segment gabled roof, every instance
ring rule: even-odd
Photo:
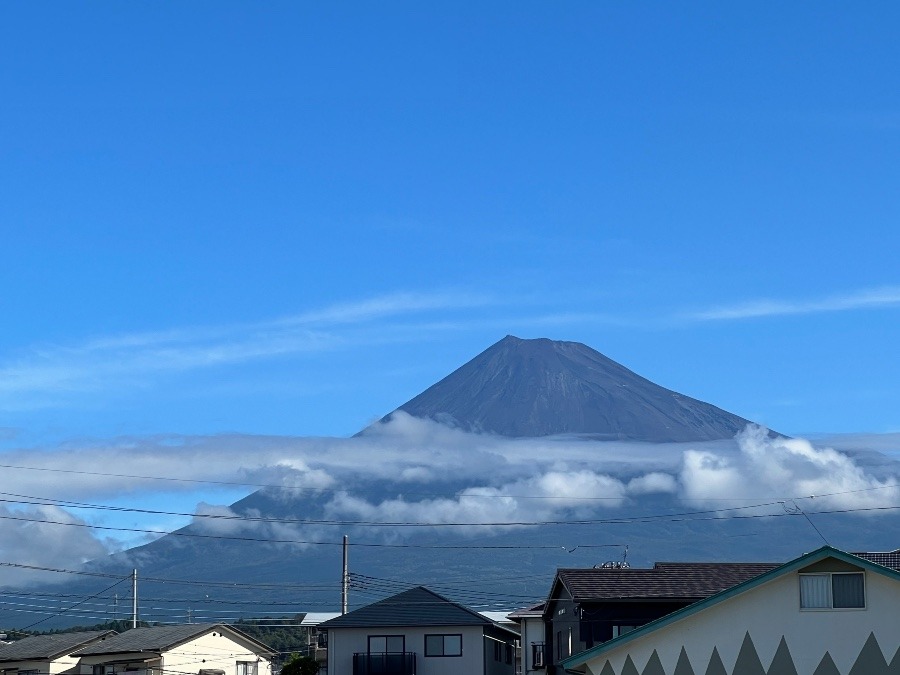
[[[653,632],[750,590],[786,574],[791,573],[828,558],[834,558],[848,563],[872,572],[878,573],[900,582],[900,572],[828,546],[824,546],[815,551],[803,555],[756,577],[641,626],[625,634],[563,660],[559,663],[565,671],[582,666],[592,659],[623,644],[639,639]]]
[[[114,636],[116,631],[108,630],[100,630],[31,636],[8,644],[0,645],[0,662],[53,659],[68,655],[106,636]]]
[[[408,590],[366,606],[320,624],[319,629],[385,627],[430,626],[492,626],[508,631],[508,629],[492,621],[479,613],[453,602],[434,592],[420,586]]]
[[[272,649],[263,643],[235,628],[226,624],[205,623],[134,628],[87,647],[78,652],[78,656],[86,656],[143,652],[152,652],[156,653],[166,651],[214,630],[246,642],[257,651],[264,654],[274,653]]]
[[[683,563],[662,562],[649,569],[623,568],[559,569],[551,593],[551,599],[558,584],[562,584],[575,602],[585,602],[609,600],[680,599],[695,600],[707,597],[778,567],[778,563],[743,563],[693,562]]]

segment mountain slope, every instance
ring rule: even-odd
[[[398,408],[412,416],[433,419],[468,431],[492,433],[512,437],[534,437],[558,434],[583,434],[598,439],[656,442],[686,442],[731,438],[748,424],[748,420],[706,403],[656,385],[583,344],[545,339],[526,340],[507,336],[443,379]]]

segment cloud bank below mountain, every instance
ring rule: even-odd
[[[287,542],[326,532],[325,525],[243,519],[265,513],[248,513],[226,503],[263,486],[266,496],[288,504],[303,499],[316,501],[326,519],[354,525],[356,532],[373,539],[402,538],[416,528],[384,526],[391,523],[447,526],[445,531],[464,540],[472,531],[484,535],[544,522],[610,518],[662,497],[683,508],[727,509],[752,507],[751,513],[774,514],[797,508],[809,513],[851,509],[870,516],[900,505],[900,463],[891,450],[900,447],[900,434],[840,439],[840,452],[822,440],[770,438],[763,429],[750,426],[731,441],[669,444],[602,442],[566,437],[515,440],[465,432],[401,414],[358,438],[311,438],[227,435],[197,437],[153,436],[16,451],[3,455],[8,488],[0,513],[0,561],[63,568],[157,536],[95,527],[171,530],[194,522],[194,531],[215,536],[245,535]],[[29,579],[29,571],[12,568],[5,583],[20,583]]]

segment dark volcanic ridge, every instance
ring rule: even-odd
[[[527,340],[508,335],[440,381],[398,408],[415,417],[430,419],[471,432],[496,434],[509,437],[537,437],[561,434],[579,434],[598,440],[626,440],[650,442],[685,442],[729,439],[745,428],[750,421],[715,406],[657,385],[582,343],[542,339]],[[380,421],[388,421],[393,412]]]

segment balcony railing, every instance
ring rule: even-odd
[[[353,675],[416,675],[416,654],[412,652],[399,652],[397,653],[355,653],[353,660]]]

